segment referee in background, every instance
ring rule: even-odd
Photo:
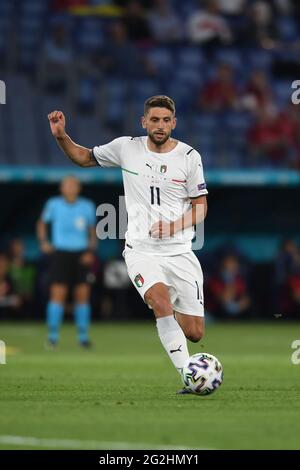
[[[57,345],[59,338],[59,330],[63,319],[64,305],[71,289],[73,293],[74,309],[74,316],[77,328],[79,345],[86,348],[90,347],[89,329],[91,314],[90,298],[91,288],[89,281],[90,268],[93,260],[93,253],[96,248],[96,233],[95,229],[96,219],[96,206],[92,201],[79,196],[81,189],[80,181],[74,176],[68,176],[62,180],[60,187],[61,196],[53,197],[46,202],[40,219],[37,224],[37,236],[40,243],[41,251],[46,254],[51,254],[50,271],[50,297],[47,306],[48,343],[53,348]],[[48,237],[48,224],[51,224],[51,243]]]

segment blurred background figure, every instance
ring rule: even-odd
[[[130,0],[125,7],[125,11],[123,17],[123,21],[127,31],[129,39],[141,46],[145,46],[151,43],[152,39],[152,35],[146,13],[141,3],[137,0]]]
[[[288,239],[283,242],[274,264],[275,270],[275,275],[278,303],[278,310],[280,314],[290,319],[300,318],[300,251],[298,246],[292,239]]]
[[[218,318],[244,318],[249,319],[250,307],[251,303],[248,284],[245,276],[243,275],[238,258],[233,253],[225,256],[222,260],[217,274],[211,277],[208,284],[209,298],[208,311]]]
[[[100,52],[102,56],[102,60],[104,60],[106,73],[111,77],[122,77],[125,79],[134,78],[135,74],[140,66],[142,75],[144,69],[143,64],[143,59],[139,48],[129,40],[128,32],[125,24],[121,21],[116,21],[112,23],[109,31],[110,35],[110,43]]]
[[[231,43],[233,39],[231,30],[225,19],[221,16],[219,5],[217,0],[207,0],[199,2],[199,10],[192,13],[188,19],[187,24],[187,37],[192,43],[208,47],[211,46],[216,46],[227,45]]]
[[[176,11],[172,6],[170,0],[156,0],[153,2],[153,6],[150,10],[148,16],[149,25],[154,39],[157,43],[166,44],[170,44],[178,42],[183,39],[183,32],[181,23]]]
[[[199,108],[206,111],[221,112],[232,110],[237,107],[238,90],[235,83],[233,67],[227,63],[220,63],[216,71],[216,78],[206,83],[202,89],[199,104]]]
[[[13,239],[10,243],[8,248],[9,268],[9,275],[12,282],[13,288],[20,298],[23,311],[29,314],[31,314],[30,310],[33,309],[36,277],[36,269],[34,265],[26,260],[25,255],[25,249],[23,241],[20,239]]]
[[[231,17],[235,17],[242,14],[246,4],[246,0],[219,0],[218,2],[220,10],[224,15]]]
[[[279,38],[272,8],[272,2],[260,1],[255,1],[248,7],[248,17],[243,30],[242,39],[243,44],[252,44],[263,47],[267,49],[274,47],[275,43]]]
[[[249,144],[252,162],[251,163],[254,168],[260,162],[266,161],[267,166],[278,167],[287,166],[291,166],[291,142],[282,125],[282,120],[278,112],[267,108],[262,108],[258,113],[257,120],[249,130]]]
[[[240,98],[240,103],[241,107],[252,112],[257,113],[261,110],[271,110],[271,112],[276,112],[275,102],[271,87],[266,74],[264,71],[257,69],[258,70],[253,70],[249,78],[249,81],[247,82]]]
[[[46,204],[37,226],[37,233],[42,253],[51,255],[51,264],[49,276],[50,288],[50,297],[47,308],[48,341],[50,346],[55,347],[59,339],[59,329],[62,322],[64,309],[70,290],[73,294],[74,305],[73,309],[75,321],[77,327],[79,344],[84,347],[90,347],[90,341],[88,332],[91,316],[90,296],[91,292],[90,282],[94,279],[90,272],[94,259],[94,252],[96,248],[95,220],[96,210],[94,203],[84,198],[79,196],[81,189],[79,181],[74,176],[67,176],[61,183],[61,196],[50,198]],[[48,235],[47,224],[51,225],[51,240]]]
[[[16,292],[14,288],[13,282],[9,274],[9,261],[7,255],[4,253],[0,253],[0,316],[8,319],[12,319],[14,318],[13,314],[18,311],[21,306],[21,298]]]
[[[41,59],[38,78],[41,86],[48,92],[66,91],[67,85],[71,83],[74,74],[73,67],[73,51],[71,45],[70,37],[64,23],[58,23],[51,29],[49,37],[45,41],[44,47],[41,53]]]

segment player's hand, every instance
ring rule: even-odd
[[[47,241],[43,241],[40,246],[42,253],[47,254],[49,254],[53,252],[54,251],[54,247]]]
[[[55,138],[64,137],[65,133],[65,127],[66,123],[64,114],[60,111],[52,111],[48,116],[49,121],[51,130],[52,133]]]
[[[95,257],[93,253],[89,251],[87,251],[81,255],[80,260],[81,264],[87,267],[91,267],[93,264],[95,260]]]
[[[166,222],[160,221],[158,221],[153,224],[150,229],[149,234],[152,238],[158,238],[160,239],[165,238],[169,238],[174,235],[174,224]]]

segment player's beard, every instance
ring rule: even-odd
[[[168,138],[169,139],[171,134],[169,133],[165,133],[165,136],[163,138],[159,139],[157,139],[155,135],[156,133],[157,132],[152,133],[148,132],[148,136],[153,143],[158,146],[160,146],[167,142]]]

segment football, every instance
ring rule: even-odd
[[[206,353],[196,353],[187,359],[182,369],[182,379],[185,386],[193,393],[199,395],[208,395],[214,392],[222,384],[223,378],[223,368],[219,360],[213,355]]]

